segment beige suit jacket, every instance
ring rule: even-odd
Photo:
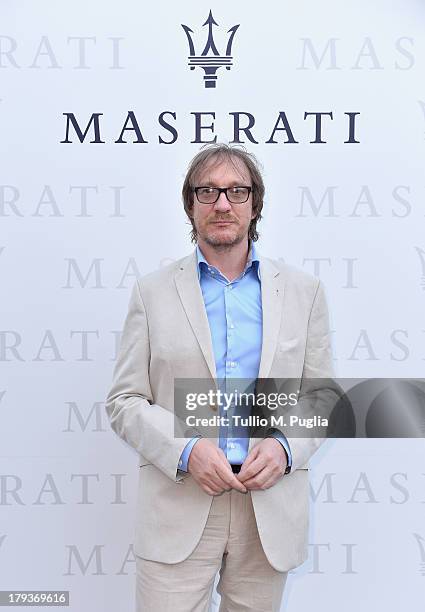
[[[197,273],[197,260],[195,252],[136,281],[133,288],[114,372],[112,386],[106,400],[106,409],[113,430],[140,454],[140,460],[134,552],[143,558],[166,563],[176,563],[188,557],[196,546],[202,534],[213,498],[204,492],[189,474],[178,473],[178,460],[188,440],[174,436],[174,378],[216,378],[216,373],[209,324]],[[308,377],[326,378],[333,376],[327,308],[323,289],[319,280],[282,262],[260,256],[263,327],[263,336],[259,378],[298,378],[301,382]],[[309,509],[308,461],[324,438],[288,438],[292,456],[292,470],[268,490],[253,490],[251,494],[260,538],[266,555],[272,566],[279,571],[287,571],[301,564],[307,558],[307,544]],[[259,442],[260,438],[250,438],[249,449]]]

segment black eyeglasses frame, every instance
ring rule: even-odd
[[[195,194],[197,199],[200,204],[211,205],[216,203],[220,197],[221,193],[225,193],[227,200],[232,204],[242,204],[247,202],[251,193],[252,193],[253,189],[251,186],[240,185],[236,185],[232,187],[221,188],[209,186],[199,186],[192,189]],[[227,190],[235,188],[235,187],[247,189],[248,191],[246,200],[237,202],[233,202],[228,198]],[[217,190],[217,198],[212,202],[203,202],[199,199],[198,194],[198,190],[207,188]]]

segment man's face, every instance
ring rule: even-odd
[[[227,200],[225,193],[221,193],[219,198],[215,204],[201,204],[194,193],[193,208],[193,218],[198,237],[198,242],[200,246],[204,243],[217,248],[227,248],[237,244],[247,239],[250,222],[255,215],[252,210],[252,192],[245,203],[233,204]],[[224,160],[219,162],[214,158],[198,175],[195,186],[225,187],[246,186],[253,186],[249,172],[244,162],[234,157],[233,162]]]

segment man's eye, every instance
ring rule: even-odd
[[[202,188],[199,190],[201,194],[205,194],[206,195],[214,193],[214,188],[204,187],[206,188]]]
[[[235,194],[241,194],[239,193],[243,192],[243,188],[241,187],[234,187],[230,189],[230,193]]]

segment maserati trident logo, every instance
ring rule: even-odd
[[[213,25],[218,26],[217,22],[214,19],[210,10],[209,15],[203,26],[208,26],[208,37],[204,48],[200,55],[196,55],[195,47],[192,35],[193,31],[188,26],[181,24],[187,36],[189,48],[188,64],[191,70],[194,70],[197,66],[203,69],[205,73],[204,78],[205,88],[215,88],[217,79],[216,71],[224,65],[228,71],[231,68],[233,59],[231,53],[234,36],[240,24],[234,26],[227,31],[229,35],[225,52],[222,56],[218,50],[213,37]]]

